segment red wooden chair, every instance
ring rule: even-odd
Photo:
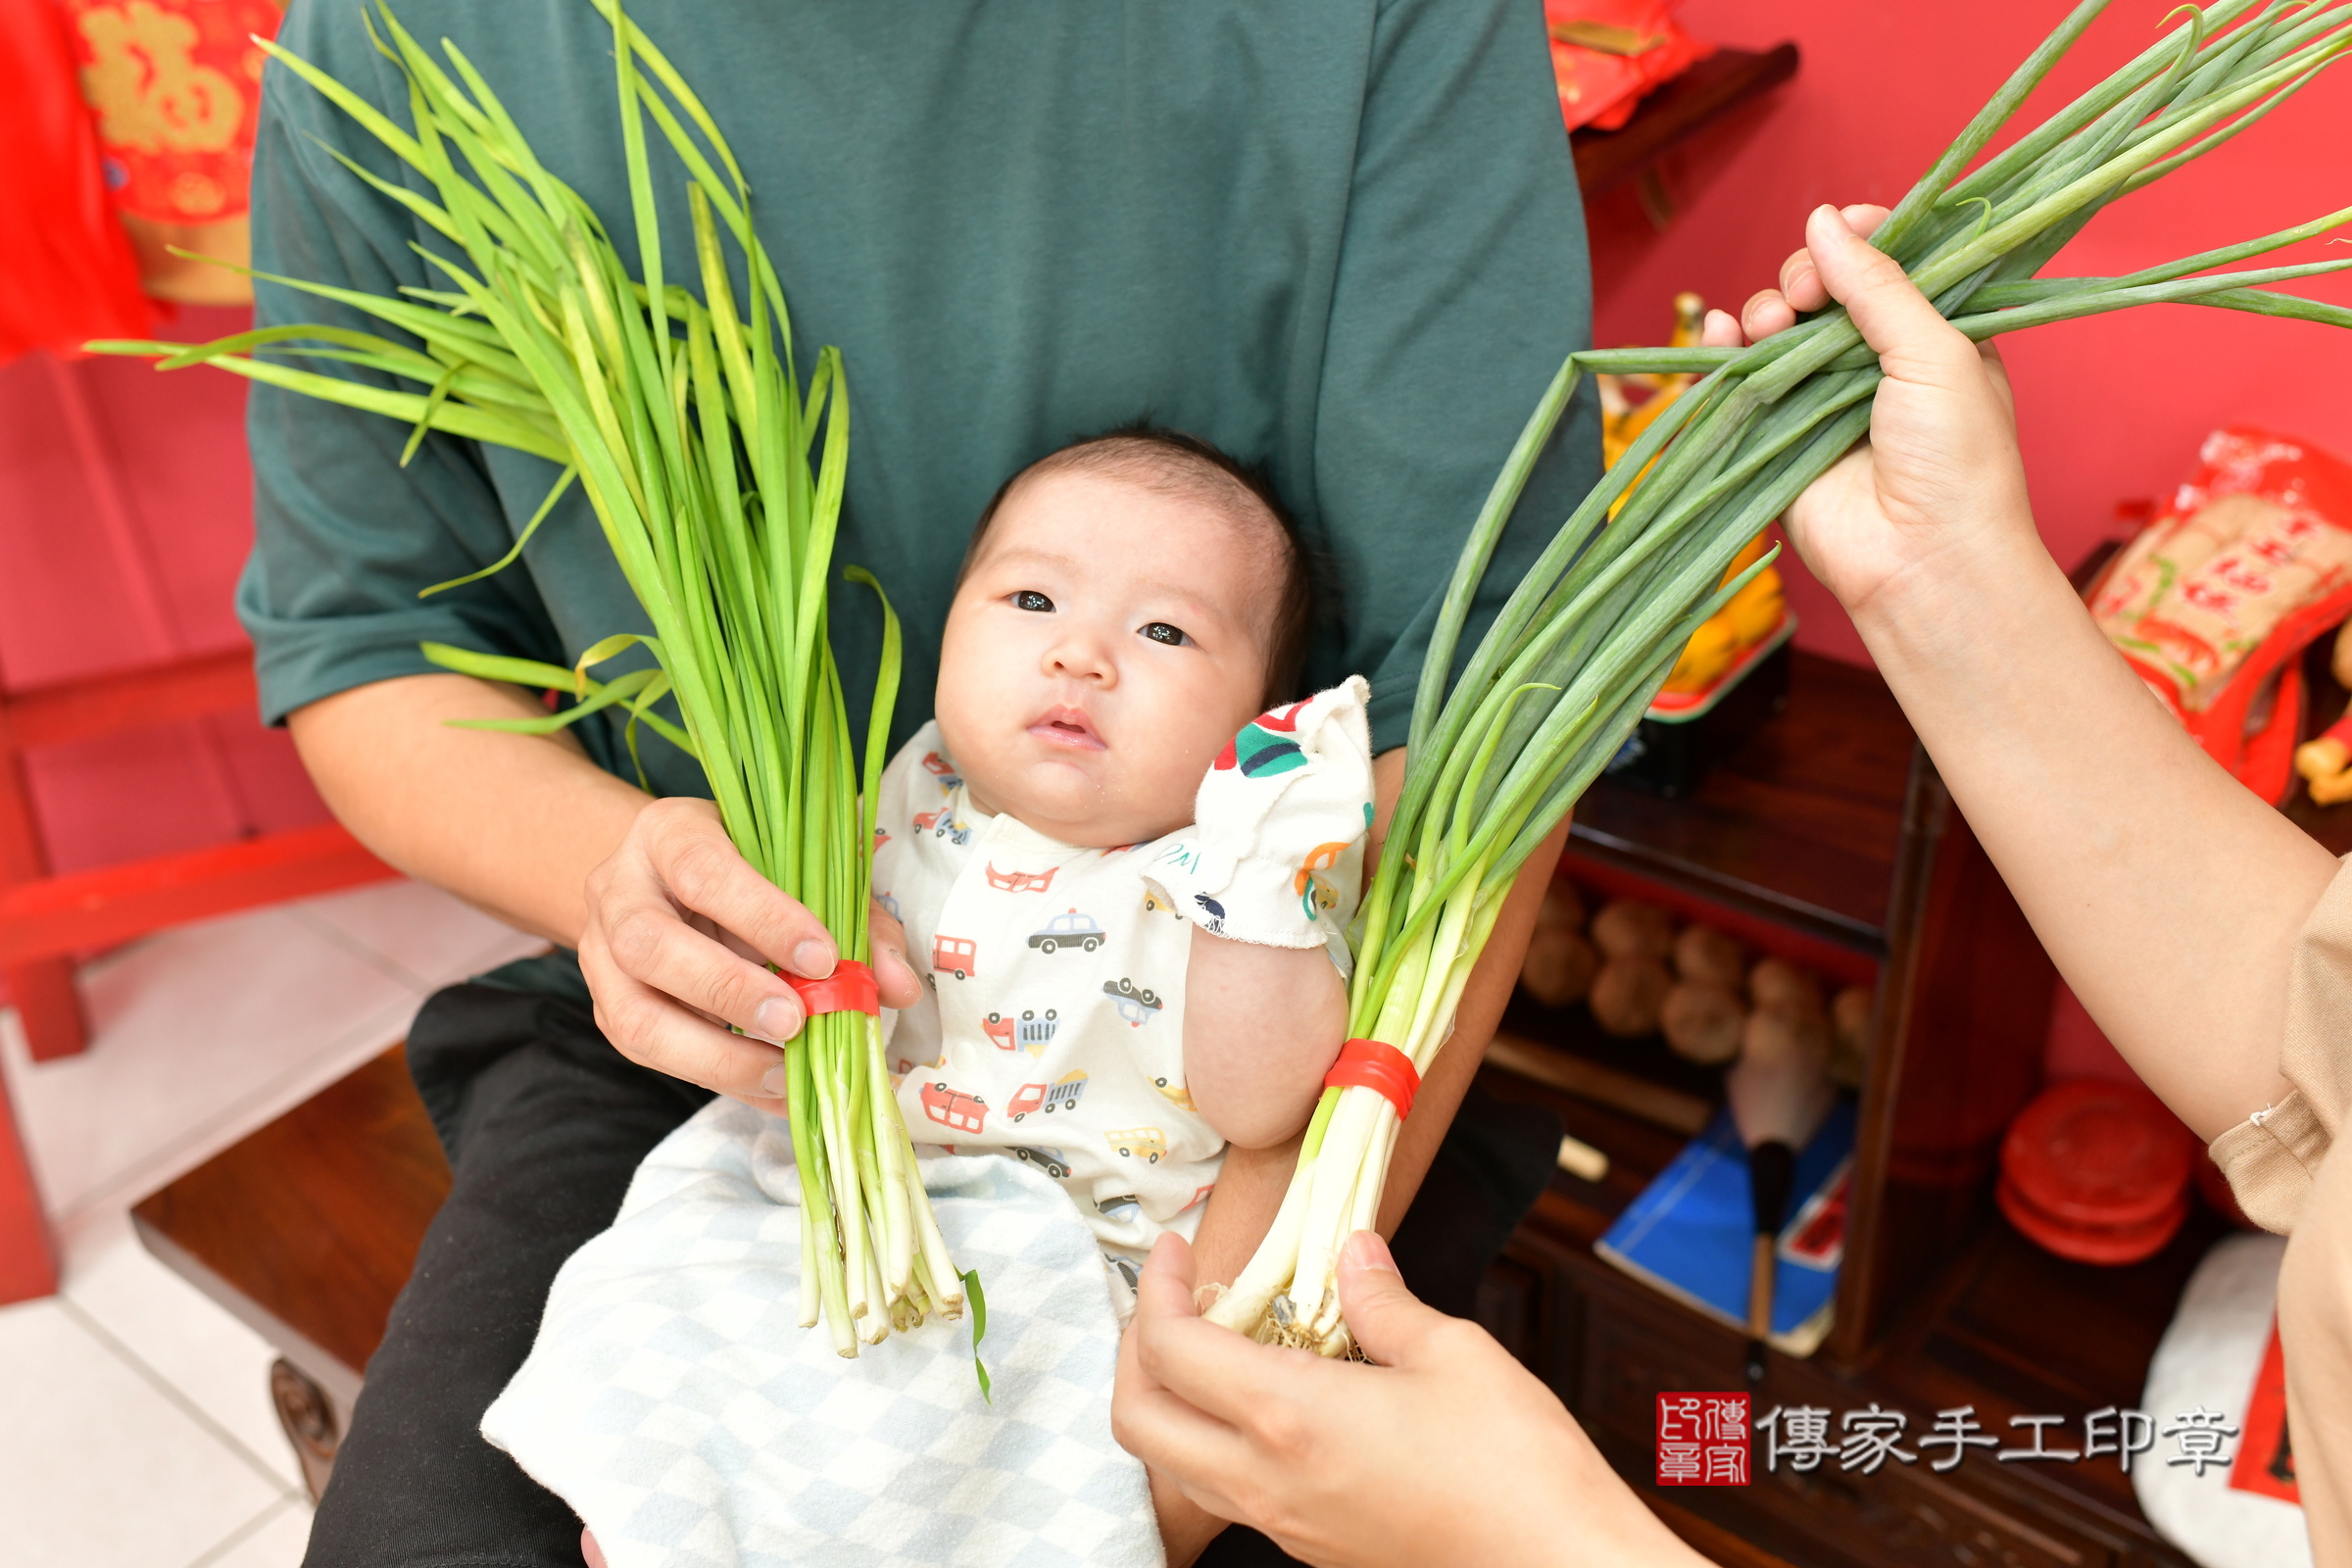
[[[223,845],[64,875],[50,875],[21,759],[26,751],[227,711],[253,711],[257,701],[250,650],[239,648],[0,695],[0,969],[36,1061],[76,1054],[86,1047],[86,1025],[74,982],[74,956],[169,926],[396,875],[335,823],[269,833]],[[56,1288],[56,1261],[24,1148],[0,1086],[0,1303],[50,1294]]]

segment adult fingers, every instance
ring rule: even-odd
[[[1250,1462],[1247,1441],[1229,1425],[1206,1413],[1159,1382],[1146,1363],[1145,1342],[1158,1338],[1169,1324],[1187,1324],[1213,1334],[1223,1332],[1199,1323],[1193,1304],[1194,1269],[1189,1248],[1182,1239],[1168,1234],[1157,1243],[1139,1281],[1137,1314],[1121,1350],[1112,1405],[1113,1437],[1150,1466],[1175,1480],[1189,1497],[1228,1518],[1232,1513],[1219,1509],[1230,1475],[1246,1474]]]
[[[1148,1323],[1139,1320],[1134,1332],[1140,1369],[1153,1385],[1171,1392],[1207,1414],[1231,1424],[1244,1425],[1258,1421],[1270,1407],[1289,1403],[1298,1391],[1294,1384],[1329,1367],[1318,1359],[1256,1344],[1236,1333],[1201,1320],[1162,1316]]]
[[[1151,1250],[1139,1281],[1139,1313],[1148,1309],[1152,1317],[1198,1317],[1194,1293],[1197,1283],[1197,1263],[1188,1240],[1172,1232],[1161,1235]]]
[[[1894,260],[1868,243],[1839,211],[1825,205],[1812,213],[1807,225],[1808,251],[1829,295],[1844,306],[1868,345],[1879,354],[1886,373],[1899,379],[1950,385],[1977,367],[1974,345],[1949,325]]]
[[[1198,1318],[1195,1295],[1196,1263],[1190,1245],[1183,1237],[1167,1232],[1154,1243],[1137,1283],[1137,1305],[1124,1350],[1135,1353],[1146,1337],[1157,1338],[1160,1324]],[[1159,1387],[1149,1371],[1137,1356],[1136,1379],[1154,1388]],[[1121,1384],[1126,1384],[1123,1365]]]
[[[1829,303],[1831,297],[1809,245],[1794,252],[1784,262],[1780,274],[1780,290],[1796,312],[1809,313],[1820,310]],[[1837,210],[1852,233],[1863,235],[1873,233],[1890,214],[1888,209],[1873,204],[1854,204]]]
[[[623,852],[600,868],[590,882],[591,923],[581,951],[601,947],[617,974],[763,1041],[780,1045],[796,1037],[805,1021],[805,1008],[788,983],[761,963],[735,953],[726,942],[699,930],[680,915],[670,889],[654,864]],[[650,1029],[663,1021],[638,1007],[614,1005],[615,1023],[625,1030],[634,1024]],[[636,1036],[612,1036],[626,1051]],[[598,991],[600,1006],[608,1000]]]
[[[658,802],[641,812],[631,833],[670,896],[682,906],[704,914],[744,940],[768,960],[809,979],[829,976],[839,955],[832,937],[812,914],[754,869],[727,837],[713,807],[700,800],[674,799]]]
[[[592,995],[597,1024],[618,1051],[633,1061],[737,1099],[774,1115],[785,1112],[783,1054],[774,1046],[732,1033],[681,1005],[675,999],[622,972],[592,934],[580,949],[580,963]]]
[[[923,996],[921,983],[906,956],[906,944],[903,924],[876,901],[869,911],[869,928],[874,969],[881,1001],[885,1005],[902,1009],[913,1006]]]
[[[1750,298],[1742,309],[1740,323],[1749,342],[1788,329],[1802,315],[1822,310],[1831,300],[1809,247],[1793,251],[1779,270],[1779,287],[1761,291]],[[1838,210],[1855,233],[1870,233],[1885,221],[1890,210],[1874,204],[1854,204]]]
[[[1373,1231],[1358,1231],[1346,1242],[1338,1269],[1338,1286],[1345,1319],[1357,1344],[1375,1363],[1406,1368],[1426,1360],[1435,1343],[1461,1323],[1421,1302],[1405,1286],[1383,1240]]]
[[[1243,1498],[1263,1465],[1244,1437],[1226,1424],[1213,1420],[1165,1390],[1121,1390],[1114,1391],[1110,1420],[1114,1440],[1147,1465],[1155,1483],[1173,1487],[1182,1496],[1219,1519],[1230,1521],[1245,1517]]]
[[[1710,348],[1738,348],[1745,346],[1745,339],[1739,319],[1730,313],[1719,308],[1706,311],[1702,324],[1700,346]]]
[[[1748,341],[1757,341],[1788,329],[1797,321],[1797,312],[1778,288],[1761,291],[1750,297],[1741,309],[1740,323]]]
[[[1289,1441],[1288,1416],[1302,1403],[1311,1404],[1333,1365],[1305,1354],[1261,1345],[1197,1317],[1192,1306],[1189,1266],[1181,1273],[1167,1272],[1139,1282],[1138,1305],[1129,1336],[1138,1357],[1138,1373],[1154,1389],[1163,1390],[1219,1422],[1252,1432],[1278,1446]]]

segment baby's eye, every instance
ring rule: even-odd
[[[1029,590],[1020,590],[1011,595],[1012,608],[1023,611],[1039,612],[1052,612],[1054,608],[1053,601],[1044,594]]]
[[[1151,622],[1140,628],[1141,634],[1151,640],[1171,646],[1184,646],[1192,641],[1185,632],[1171,624],[1163,622]]]

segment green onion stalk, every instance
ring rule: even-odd
[[[1589,351],[1570,355],[1539,403],[1472,527],[1438,619],[1416,696],[1404,781],[1380,862],[1350,936],[1356,952],[1348,1033],[1393,1045],[1425,1073],[1447,1038],[1461,994],[1518,870],[1630,736],[1691,633],[1773,558],[1726,579],[1736,555],[1866,433],[1882,369],[1843,309],[1831,309],[1753,347]],[[2107,3],[2083,0],[2019,69],[1872,235],[1950,322],[1971,339],[2146,304],[2180,303],[2352,326],[2352,310],[2273,291],[2269,285],[2352,268],[2352,259],[2215,272],[2352,221],[2350,208],[2282,231],[2117,277],[2036,275],[2100,210],[2245,131],[2302,89],[2352,43],[2352,3],[2225,0],[2186,16],[2125,67],[1989,158],[1984,149]],[[1295,1176],[1267,1240],[1207,1315],[1252,1337],[1341,1355],[1352,1348],[1336,1294],[1337,1253],[1348,1233],[1374,1224],[1400,1117],[1377,1089],[1327,1089],[1309,1124]],[[1528,475],[1586,372],[1701,372],[1560,526],[1448,686],[1465,617]]]
[[[407,128],[311,64],[272,44],[262,45],[422,177],[432,196],[336,155],[353,175],[407,211],[443,242],[416,247],[444,287],[403,287],[395,298],[283,277],[273,280],[349,307],[405,335],[400,339],[322,324],[273,326],[200,345],[110,341],[94,350],[162,358],[162,369],[203,364],[413,425],[404,464],[429,430],[514,448],[557,464],[560,475],[505,559],[429,595],[511,564],[562,496],[577,482],[654,630],[600,640],[571,668],[427,643],[431,662],[468,675],[569,693],[570,705],[543,718],[476,722],[475,727],[543,734],[607,709],[623,715],[632,758],[644,725],[700,760],[727,833],[753,866],[820,918],[847,959],[870,963],[869,880],[875,806],[901,663],[900,630],[885,599],[883,647],[860,776],[827,624],[827,596],[850,445],[848,384],[840,353],[825,347],[805,388],[797,373],[783,289],[752,223],[748,185],[723,136],[677,72],[612,0],[591,0],[611,23],[638,268],[633,276],[594,211],[544,167],[476,68],[446,39],[437,59],[380,8],[369,32],[408,83]],[[855,1009],[814,1014],[784,1054],[803,1200],[802,1323],[825,1322],[842,1356],[937,1314],[960,1316],[965,1287],[942,1241],[884,1065],[877,1017]],[[649,119],[687,170],[698,291],[666,277],[646,145]],[[284,363],[289,357],[351,367],[421,388],[408,391]],[[638,649],[652,664],[599,680],[588,671]],[[730,282],[730,254],[748,277],[748,313]],[[846,575],[881,594],[873,577],[855,566]]]

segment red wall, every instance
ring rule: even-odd
[[[1774,280],[1780,261],[1800,242],[1803,216],[1821,202],[1895,202],[2065,12],[2068,0],[1996,0],[1966,6],[1845,0],[1687,0],[1679,16],[1699,36],[1749,48],[1793,38],[1803,53],[1799,74],[1769,102],[1668,161],[1664,182],[1679,211],[1662,234],[1651,227],[1629,190],[1604,194],[1592,211],[1598,342],[1606,346],[1662,340],[1675,292],[1688,288],[1730,308]],[[2069,565],[2109,530],[2117,502],[2165,494],[2189,469],[2201,435],[2222,422],[2254,421],[2352,456],[2352,338],[2325,326],[2171,306],[2067,323],[2006,340],[2036,514],[2055,556]],[[2059,258],[2052,270],[2111,274],[2292,225],[2352,202],[2352,66],[2339,66],[2245,136],[2107,211]],[[2020,117],[2030,125],[2146,46],[2174,0],[2117,0]],[[1862,662],[1867,656],[1837,604],[1797,568],[1790,580],[1804,645]],[[2352,304],[2352,282],[2329,276],[2297,291]],[[2324,242],[2309,242],[2286,260],[2324,259]]]
[[[251,540],[250,480],[244,453],[242,383],[204,369],[160,375],[144,363],[88,360],[66,365],[37,353],[0,368],[0,684],[12,690],[243,643],[230,606],[235,578]],[[251,714],[234,714],[32,753],[25,762],[55,870],[70,870],[323,820],[325,814],[282,733],[265,732]],[[241,329],[244,313],[185,310],[162,334],[178,340],[207,338]]]

